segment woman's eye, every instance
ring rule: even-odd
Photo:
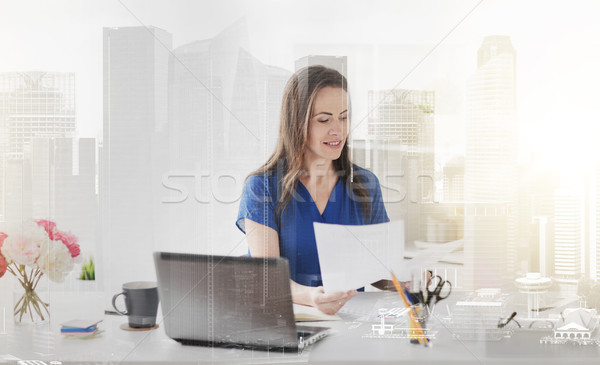
[[[344,116],[340,117],[340,120],[346,120],[349,118],[347,116]]]
[[[321,122],[325,123],[323,122],[327,122],[330,120],[328,119],[320,119],[317,121]]]

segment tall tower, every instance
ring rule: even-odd
[[[406,242],[411,242],[419,238],[419,222],[424,219],[421,215],[421,203],[434,201],[434,123],[435,95],[434,91],[410,90],[391,90],[369,91],[368,97],[370,114],[368,127],[371,147],[376,151],[386,150],[397,155],[392,158],[375,158],[372,165],[372,169],[385,183],[388,177],[400,177],[405,196],[399,202],[389,202],[387,208],[391,219],[403,219],[407,222],[406,227]],[[385,149],[377,148],[386,145]]]
[[[143,242],[146,247],[155,247],[162,234],[155,226],[161,220],[160,213],[161,176],[166,173],[168,105],[168,72],[170,51],[172,47],[172,35],[165,31],[154,27],[103,28],[103,86],[104,96],[101,182],[102,239],[106,258],[107,276],[111,290],[117,289],[122,282],[142,277],[154,277],[154,269],[151,257],[138,257],[135,243]]]
[[[474,288],[489,287],[498,287],[510,284],[514,278],[516,255],[516,226],[515,207],[517,199],[517,146],[516,101],[516,52],[507,36],[486,36],[478,52],[477,69],[468,81],[467,96],[467,129],[465,167],[465,242],[466,276]]]

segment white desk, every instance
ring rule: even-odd
[[[309,354],[308,350],[300,354],[284,354],[259,351],[189,346],[184,346],[166,336],[163,326],[151,331],[125,331],[120,329],[120,325],[127,322],[127,316],[104,315],[106,298],[100,293],[87,292],[81,293],[71,293],[54,294],[50,299],[51,322],[40,325],[15,325],[8,313],[9,306],[6,300],[0,299],[0,304],[4,303],[7,310],[6,333],[0,335],[0,364],[3,355],[25,360],[42,360],[48,364],[52,361],[59,361],[65,364],[98,363],[106,364],[151,363],[155,364],[212,363],[216,362],[241,364],[272,363],[307,363]],[[104,320],[98,325],[105,332],[97,338],[86,340],[67,338],[60,334],[60,323],[77,318],[100,318]],[[161,322],[163,317],[159,314],[157,322]],[[12,364],[18,361],[7,361]]]
[[[322,322],[314,324],[333,327],[333,334],[299,354],[284,354],[260,351],[184,346],[166,337],[163,326],[156,330],[145,332],[130,332],[121,330],[119,326],[126,321],[126,317],[104,316],[103,296],[98,293],[64,293],[51,298],[52,322],[41,326],[15,326],[11,320],[7,321],[5,334],[0,334],[0,356],[10,355],[25,360],[59,361],[63,364],[97,363],[106,364],[150,363],[156,364],[213,363],[261,364],[266,363],[301,363],[346,364],[350,362],[361,363],[480,364],[525,364],[540,363],[547,364],[581,363],[598,364],[600,357],[600,346],[575,346],[539,345],[539,339],[546,333],[540,332],[516,332],[511,339],[505,339],[498,342],[461,342],[453,339],[450,331],[438,324],[437,338],[430,348],[411,344],[405,339],[362,338],[370,329],[373,321],[367,322],[359,320],[366,314],[376,312],[382,304],[392,307],[399,304],[399,298],[392,293],[361,293],[350,301],[340,314],[344,320],[336,322]],[[66,339],[59,333],[60,324],[68,319],[98,317],[105,319],[100,326],[105,332],[101,337],[91,340]],[[17,361],[6,361],[13,364]]]

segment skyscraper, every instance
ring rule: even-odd
[[[169,87],[169,167],[171,171],[184,172],[178,176],[171,176],[169,184],[193,187],[193,195],[181,202],[181,194],[164,191],[171,201],[163,206],[167,212],[170,233],[167,240],[181,248],[182,243],[192,249],[202,248],[203,252],[227,254],[232,247],[222,244],[213,246],[213,242],[235,242],[229,221],[213,220],[214,216],[233,216],[237,211],[237,199],[246,176],[266,160],[273,151],[278,135],[280,106],[284,87],[291,73],[286,70],[263,64],[244,49],[246,45],[246,23],[241,19],[212,38],[181,45],[174,50],[170,62]],[[234,181],[229,186],[225,183]]]
[[[435,95],[434,91],[408,90],[399,90],[391,90],[369,91],[368,97],[370,114],[368,127],[371,147],[375,150],[384,150],[397,155],[393,158],[383,158],[373,163],[372,170],[382,181],[384,187],[387,183],[388,177],[401,177],[401,184],[405,194],[401,200],[387,205],[388,213],[392,219],[404,219],[406,223],[406,240],[411,242],[419,238],[419,229],[420,221],[424,220],[420,204],[424,202],[432,202],[434,198],[434,123]],[[388,147],[380,148],[376,147],[382,144]]]
[[[477,69],[468,81],[467,98],[467,129],[465,167],[465,236],[466,278],[472,280],[472,286],[476,288],[502,285],[515,272],[516,256],[516,220],[515,213],[517,177],[516,173],[517,157],[516,88],[516,52],[507,36],[486,36],[478,52]]]
[[[169,58],[172,45],[172,35],[157,27],[141,27],[103,28],[103,85],[104,93],[101,203],[102,217],[102,236],[106,265],[106,275],[111,289],[117,289],[122,282],[142,277],[152,277],[154,269],[151,257],[138,257],[137,247],[140,243],[147,247],[156,247],[163,234],[156,226],[161,221],[160,210],[161,179],[166,170],[167,153],[168,93],[168,76]]]
[[[557,189],[555,193],[555,209],[554,216],[555,222],[554,267],[555,278],[559,280],[566,280],[575,281],[580,278],[582,271],[582,265],[583,231],[582,222],[583,206],[582,197],[577,191],[569,189]]]

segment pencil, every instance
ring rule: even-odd
[[[422,343],[421,337],[422,336],[426,344],[429,342],[425,335],[423,330],[415,316],[414,311],[414,307],[413,310],[409,311],[409,315],[412,323],[415,328],[417,328],[417,334],[421,336],[417,337],[419,343]],[[392,276],[393,282],[397,291],[400,295],[402,299],[404,304],[408,308],[412,307],[409,304],[407,299],[404,294],[403,290],[393,272],[391,272]]]

